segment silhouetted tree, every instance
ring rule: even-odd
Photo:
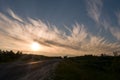
[[[1,50],[0,51],[0,62],[4,62],[18,59],[22,56],[22,52],[18,51],[15,53],[14,51],[10,50],[10,51],[5,50],[7,51]]]
[[[101,57],[109,56],[107,54],[103,53],[102,52]]]
[[[67,59],[68,57],[69,56],[64,56],[64,59]]]
[[[17,50],[16,55],[22,55],[22,52],[18,51]]]

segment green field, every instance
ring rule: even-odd
[[[120,80],[120,57],[112,57],[108,56],[104,57],[90,56],[83,56],[79,57],[76,57],[64,59],[64,60],[60,62],[60,63],[57,67],[55,71],[55,75],[54,80]]]

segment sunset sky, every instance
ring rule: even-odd
[[[5,50],[12,50],[16,51],[19,50],[27,53],[31,53],[43,55],[57,56],[58,55],[68,55],[72,56],[88,54],[93,54],[98,55],[102,53],[110,54],[114,51],[120,51],[120,1],[118,0],[0,0],[0,49]]]

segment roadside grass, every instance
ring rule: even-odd
[[[55,71],[55,75],[54,80],[120,80],[120,57],[96,57],[92,56],[94,57],[77,57],[66,59],[65,59],[59,63]]]

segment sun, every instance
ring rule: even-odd
[[[31,49],[34,51],[39,51],[41,46],[40,45],[39,43],[35,42],[34,41],[31,45]]]

